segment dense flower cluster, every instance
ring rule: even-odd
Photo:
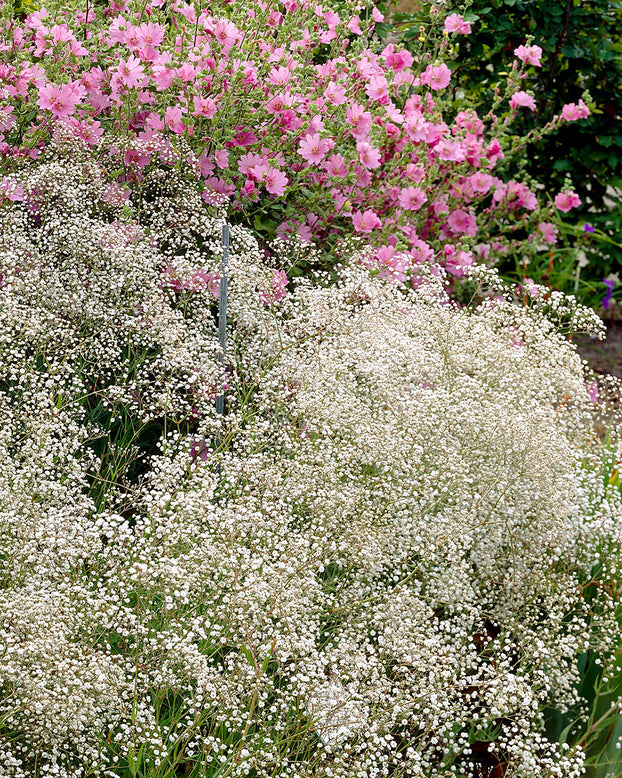
[[[219,419],[211,406],[221,380],[214,307],[222,221],[210,217],[194,187],[173,174],[145,173],[140,224],[94,163],[77,155],[71,141],[58,137],[43,159],[14,178],[24,195],[1,210],[0,258],[0,556],[0,772],[8,778],[109,776],[140,762],[146,775],[175,760],[215,776],[439,776],[452,769],[473,778],[487,765],[502,765],[508,776],[581,776],[582,749],[563,749],[545,737],[542,710],[547,703],[563,709],[576,702],[576,656],[590,647],[609,657],[616,642],[615,599],[609,587],[590,584],[618,573],[620,496],[598,468],[599,448],[591,433],[599,406],[574,350],[536,306],[521,305],[501,290],[472,312],[447,304],[441,281],[432,274],[411,293],[369,273],[370,250],[354,240],[337,286],[301,280],[288,289],[281,271],[308,248],[277,240],[269,263],[250,232],[233,227],[230,247],[229,414]]]
[[[38,158],[58,124],[70,129],[106,161],[109,183],[120,183],[120,194],[138,203],[144,180],[151,170],[170,165],[191,170],[207,204],[228,203],[230,210],[266,236],[295,234],[327,245],[354,230],[378,249],[380,268],[401,280],[416,274],[422,262],[434,260],[458,278],[477,260],[495,261],[510,252],[534,250],[528,236],[549,218],[554,203],[541,203],[526,183],[502,180],[494,173],[498,162],[515,147],[509,131],[512,111],[534,107],[534,98],[521,87],[530,67],[539,66],[538,46],[516,48],[516,67],[508,77],[506,97],[500,95],[499,114],[485,124],[470,107],[455,112],[451,99],[452,72],[442,58],[449,38],[416,56],[392,43],[385,46],[374,35],[374,25],[383,20],[380,11],[347,6],[339,13],[320,3],[289,0],[283,4],[237,0],[215,9],[188,3],[128,2],[43,8],[13,19],[12,5],[5,2],[0,47],[12,61],[0,68],[0,151],[5,159]],[[446,36],[469,34],[469,24],[458,14],[450,14],[445,21]],[[0,180],[1,195],[11,201],[24,197],[10,175]],[[570,104],[551,126],[582,117],[589,108]],[[579,203],[564,194],[555,199],[555,206],[565,213]]]

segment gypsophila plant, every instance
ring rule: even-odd
[[[359,240],[348,240],[337,285],[327,276],[286,285],[289,265],[317,259],[303,244],[276,240],[268,258],[251,233],[236,226],[231,239],[229,344],[224,365],[218,361],[215,302],[221,220],[211,216],[184,172],[145,174],[140,221],[106,180],[99,164],[60,135],[39,161],[22,166],[17,180],[25,195],[2,210],[0,360],[0,606],[0,771],[9,778],[225,776],[469,776],[495,769],[508,776],[582,776],[590,721],[577,689],[579,656],[591,650],[611,665],[619,648],[615,591],[605,583],[618,574],[620,494],[593,430],[602,406],[572,346],[558,330],[573,311],[529,305],[489,273],[472,276],[482,302],[471,311],[449,303],[442,279],[430,272],[414,292],[380,277],[369,266],[373,251]],[[547,709],[574,716],[573,734],[563,746],[547,735]],[[227,417],[216,416],[212,398],[227,384]]]

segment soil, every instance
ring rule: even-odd
[[[575,337],[574,341],[577,345],[579,353],[596,373],[605,374],[611,374],[622,380],[622,320],[614,320],[607,322],[607,337],[603,342],[584,336]]]

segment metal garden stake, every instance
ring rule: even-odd
[[[218,360],[222,367],[220,378],[222,382],[221,389],[221,393],[216,396],[215,404],[216,412],[220,415],[224,415],[224,390],[225,372],[224,365],[226,337],[227,296],[228,286],[228,264],[230,233],[229,224],[225,222],[222,229],[222,253],[218,319],[218,327],[220,350]]]

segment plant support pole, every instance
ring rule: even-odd
[[[224,395],[225,391],[224,386],[225,377],[224,360],[225,356],[226,336],[227,301],[228,283],[228,264],[229,252],[230,230],[229,225],[226,221],[222,229],[222,250],[221,273],[219,296],[218,323],[218,333],[220,349],[218,360],[222,367],[219,380],[222,381],[220,394],[216,395],[215,405],[217,414],[224,415]]]

